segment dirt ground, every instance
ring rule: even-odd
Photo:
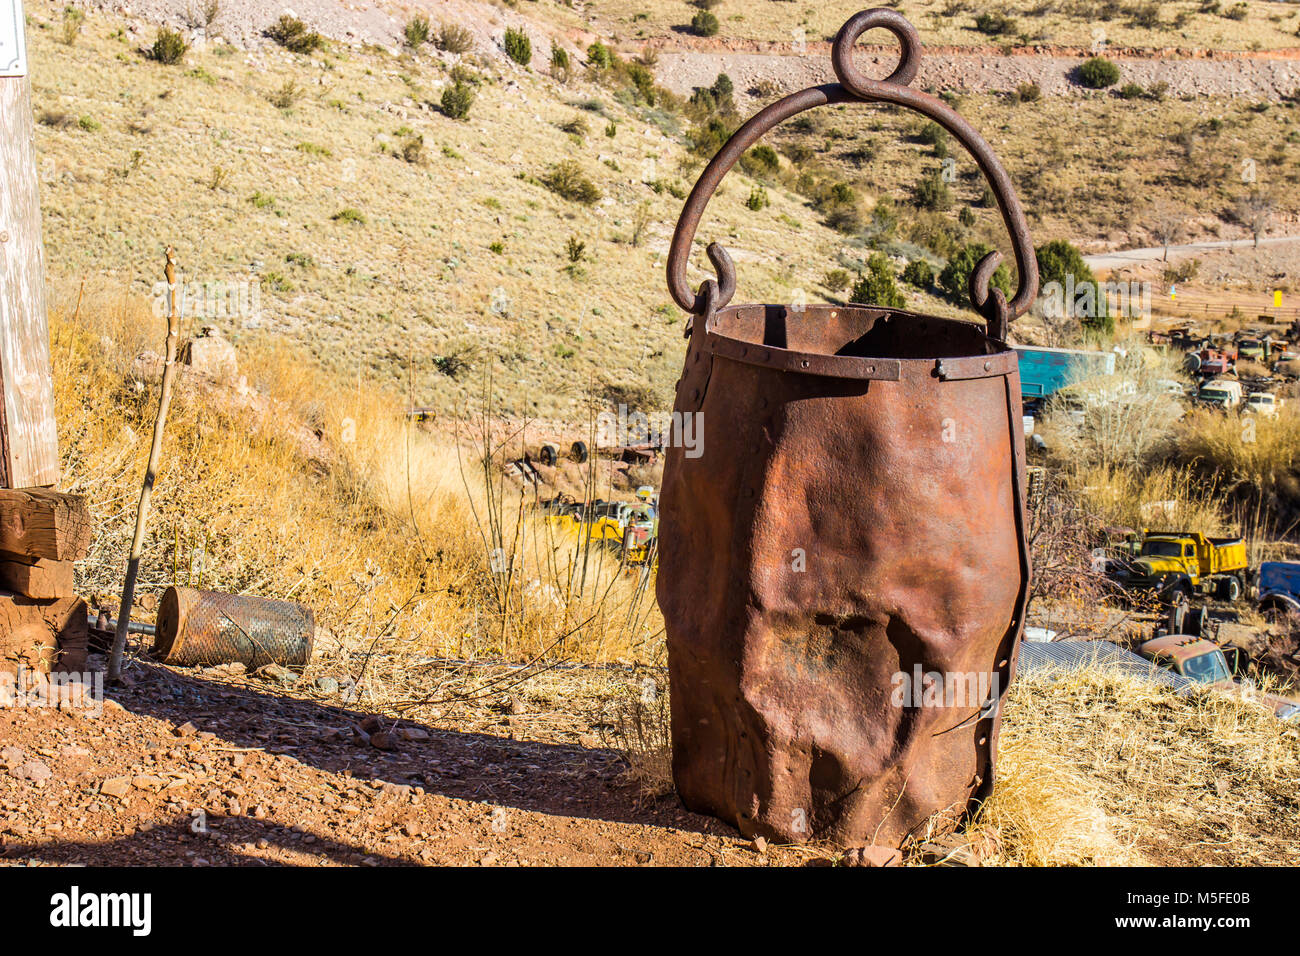
[[[623,758],[588,735],[549,725],[544,715],[490,716],[467,722],[479,731],[404,723],[394,728],[395,751],[381,752],[353,729],[368,717],[361,711],[285,696],[259,681],[224,681],[153,665],[135,668],[136,684],[110,692],[102,714],[46,708],[0,708],[0,861],[7,865],[630,865],[741,866],[829,864],[836,854],[831,849],[756,847],[716,821],[687,812],[671,797],[648,802],[626,777]]]

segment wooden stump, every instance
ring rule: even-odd
[[[86,665],[86,651],[88,635],[87,608],[85,601],[75,596],[46,601],[0,592],[0,670],[15,672],[20,666],[35,671],[48,672],[52,670],[83,670]]]

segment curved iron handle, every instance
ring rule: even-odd
[[[1010,321],[1028,310],[1038,291],[1038,270],[1028,226],[1010,178],[990,146],[966,120],[939,99],[908,86],[919,68],[921,45],[916,29],[900,14],[889,8],[876,8],[857,13],[845,23],[836,36],[832,51],[832,63],[839,82],[809,88],[789,95],[767,106],[742,125],[708,164],[685,203],[674,234],[667,261],[667,276],[670,293],[677,304],[689,313],[703,315],[708,297],[716,310],[728,304],[736,289],[735,265],[724,247],[715,241],[706,249],[717,273],[715,297],[693,292],[686,279],[686,267],[701,216],[723,177],[752,145],[778,124],[799,113],[819,106],[852,101],[878,101],[901,105],[929,117],[953,134],[974,158],[991,187],[1012,242],[1019,275],[1019,288],[1009,304],[1001,291],[988,285],[1003,256],[996,250],[984,256],[970,276],[969,293],[974,308],[987,320],[990,337],[1005,340]],[[869,79],[858,70],[852,59],[853,47],[860,35],[871,28],[885,28],[900,42],[899,66],[884,80]]]

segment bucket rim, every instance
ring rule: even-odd
[[[786,304],[741,303],[729,305],[696,321],[700,326],[703,348],[713,356],[777,371],[837,378],[884,381],[900,381],[905,370],[913,373],[925,370],[941,381],[962,380],[1002,376],[1018,370],[1018,357],[1013,346],[1003,340],[990,337],[981,323],[879,305],[851,303],[843,305],[820,303],[797,306]],[[746,311],[755,309],[783,311],[785,315],[805,319],[827,311],[832,318],[845,311],[865,313],[886,321],[897,318],[924,324],[935,323],[950,327],[959,326],[977,336],[989,347],[988,351],[959,354],[907,357],[843,355],[792,349],[742,339],[717,331],[715,324]]]

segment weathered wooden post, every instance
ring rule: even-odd
[[[0,387],[3,391],[3,426],[0,431],[0,486],[19,488],[54,485],[60,478],[46,307],[45,272],[32,109],[23,31],[24,17],[20,0],[0,0],[0,155],[0,289]]]
[[[90,543],[90,519],[84,498],[52,490],[60,476],[47,315],[45,272],[32,109],[25,41],[24,16],[20,0],[0,0],[0,589],[0,667],[18,661],[45,669],[62,649],[64,667],[77,667],[84,658],[86,639],[86,604],[75,595],[72,585],[72,561],[86,556]]]

